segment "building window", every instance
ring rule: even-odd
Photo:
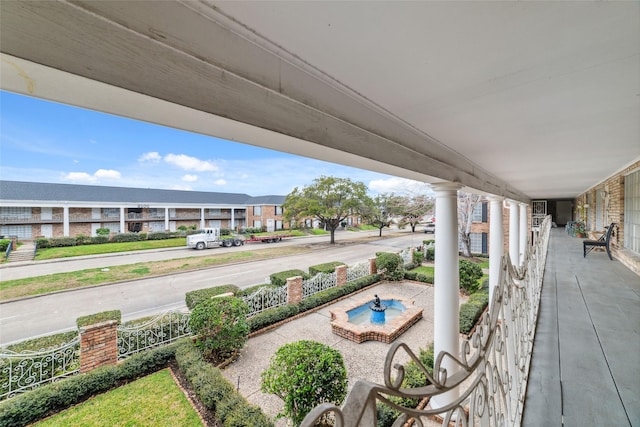
[[[254,216],[258,216],[262,215],[262,207],[260,206],[254,206],[253,208],[253,212]]]
[[[472,254],[487,254],[488,252],[487,237],[487,233],[470,233],[470,250]],[[463,251],[462,241],[459,238],[459,250]]]
[[[219,209],[209,209],[209,215],[218,217],[221,216],[221,209],[217,208]]]
[[[624,182],[625,197],[624,204],[624,246],[635,253],[640,255],[640,170],[626,176]],[[606,214],[608,216],[608,201],[610,196],[606,195],[606,200],[605,209],[607,209]],[[608,217],[607,222],[612,222]]]
[[[165,224],[164,222],[160,222],[156,221],[154,222],[149,222],[149,231],[152,232],[164,232],[165,230]]]
[[[149,210],[149,214],[151,218],[164,218],[164,209],[160,208],[150,208]]]
[[[278,230],[282,230],[283,228],[283,224],[282,220],[276,220],[275,223],[275,229]]]
[[[259,220],[254,220],[253,223],[253,228],[262,228],[262,222]]]
[[[118,223],[104,223],[103,226],[103,228],[105,228],[109,229],[111,233],[119,233],[120,231],[120,224]]]
[[[275,206],[275,215],[279,215],[278,216],[283,214],[283,210],[282,206]]]
[[[18,218],[23,219],[27,219],[31,218],[31,207],[0,207],[0,216],[4,218],[8,218],[14,219]]]
[[[118,208],[104,208],[103,207],[102,212],[104,218],[119,218],[120,216],[120,209]]]
[[[2,226],[0,230],[0,234],[4,236],[17,236],[18,239],[29,240],[32,238],[32,229],[31,225],[9,225],[7,226]]]

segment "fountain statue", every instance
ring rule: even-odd
[[[381,303],[380,299],[376,293],[373,301],[369,306],[371,311],[371,315],[370,322],[376,324],[385,324],[385,311],[388,307],[386,305]]]

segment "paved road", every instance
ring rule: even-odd
[[[125,321],[184,307],[184,294],[191,290],[231,283],[245,288],[263,282],[271,273],[296,268],[305,270],[311,265],[338,260],[351,265],[374,256],[377,251],[398,251],[409,246],[418,245],[422,240],[423,235],[419,233],[408,233],[404,236],[320,250],[304,254],[218,267],[202,270],[65,292],[0,304],[0,346],[30,338],[74,329],[76,317],[102,311],[120,309]],[[46,271],[50,274],[56,267],[76,265],[75,269],[92,267],[88,262],[103,262],[97,266],[111,265],[115,265],[112,261],[118,258],[118,263],[127,264],[141,261],[139,257],[153,257],[160,256],[164,259],[177,258],[174,251],[163,251],[152,254],[132,254],[121,257],[101,257],[88,260],[47,263]],[[198,255],[209,251],[190,251],[189,255]],[[34,272],[36,265],[22,267]],[[2,269],[3,277],[5,272],[19,267]]]

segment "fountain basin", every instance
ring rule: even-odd
[[[422,318],[423,309],[413,305],[413,301],[395,296],[384,296],[380,301],[387,306],[386,314],[384,323],[372,323],[370,319],[371,311],[369,307],[373,297],[367,296],[340,307],[330,310],[332,333],[357,343],[368,341],[378,341],[386,343],[390,343],[411,327],[415,323]]]

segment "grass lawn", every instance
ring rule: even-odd
[[[434,267],[430,266],[421,266],[417,267],[412,270],[411,271],[427,275],[429,275],[433,276],[434,274]]]
[[[196,411],[189,402],[175,382],[169,370],[165,369],[113,390],[90,399],[76,406],[63,411],[34,425],[39,427],[52,426],[79,427],[102,426],[106,427],[117,426],[199,426],[203,425]]]
[[[108,267],[108,271],[98,268],[13,280],[4,281],[0,282],[0,302],[15,298],[38,295],[61,290],[74,289],[89,286],[150,277],[228,264],[239,261],[252,261],[266,259],[280,256],[295,255],[312,251],[312,249],[298,246],[284,246],[280,247],[224,253],[208,256],[167,260]]]
[[[85,245],[66,247],[38,249],[35,260],[42,260],[89,255],[121,252],[163,248],[180,247],[186,245],[186,238],[177,238],[161,240],[148,240],[136,242],[107,243],[101,244]]]

